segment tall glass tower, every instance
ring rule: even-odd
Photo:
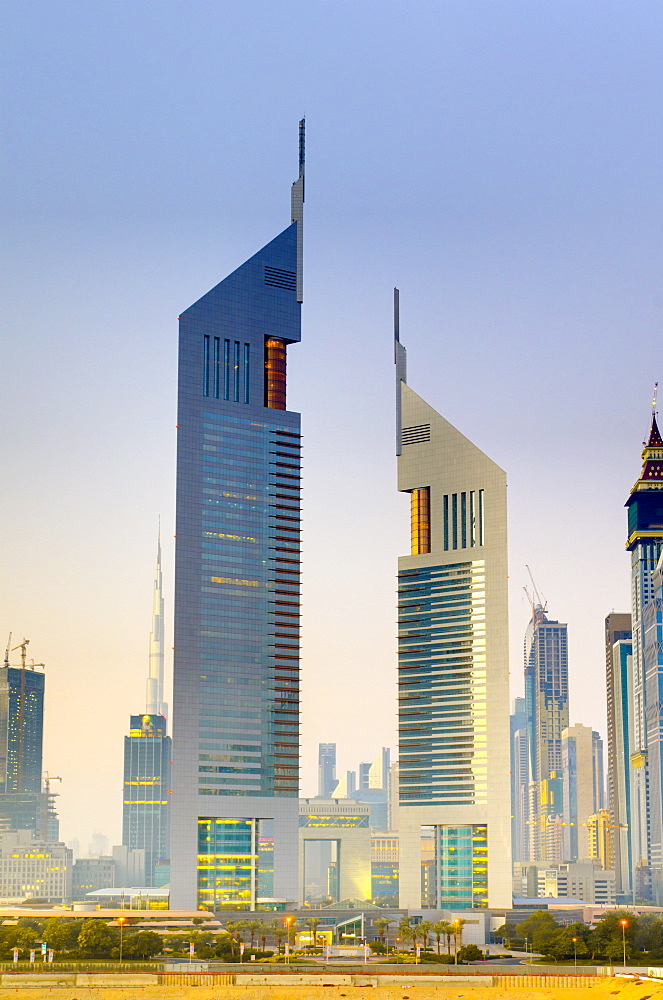
[[[569,725],[567,624],[549,620],[542,605],[533,601],[531,618],[526,631],[524,647],[524,670],[530,782],[529,821],[529,861],[562,861],[555,850],[551,853],[547,831],[549,824],[563,812],[561,761],[562,732]]]
[[[290,226],[184,312],[180,318],[179,365],[173,733],[174,755],[171,842],[171,902],[176,908],[257,909],[263,899],[297,900],[298,880],[300,532],[300,415],[286,409],[286,358],[288,346],[301,340],[304,173],[304,121],[299,125],[299,175],[292,187]]]
[[[164,603],[162,586],[161,547],[159,536],[153,590],[152,630],[150,636],[149,659],[145,714],[130,716],[130,730],[124,741],[123,830],[122,844],[131,850],[140,849],[145,851],[145,883],[147,887],[163,886],[170,881],[170,811],[172,740],[167,734],[166,706],[163,700],[164,658]]]
[[[628,534],[627,547],[631,554],[632,675],[633,679],[633,725],[630,733],[631,747],[630,795],[631,799],[631,847],[636,896],[647,898],[651,892],[650,811],[647,711],[656,712],[661,699],[658,692],[650,708],[647,702],[647,681],[645,663],[645,607],[654,597],[653,573],[663,549],[663,442],[657,425],[656,416],[652,414],[650,433],[642,453],[643,467],[627,501],[628,515]],[[661,798],[657,794],[654,808],[661,809]],[[663,883],[657,894],[663,898]]]
[[[411,553],[399,559],[399,588],[400,907],[416,909],[422,905],[422,827],[435,838],[435,885],[428,891],[428,907],[460,910],[512,905],[508,657],[506,473],[406,385],[406,353],[399,340],[398,293],[395,297],[396,341],[398,490],[411,494]]]

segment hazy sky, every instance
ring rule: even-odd
[[[408,499],[396,493],[393,439],[392,286],[401,288],[401,336],[408,349],[410,385],[508,472],[510,511],[511,652],[513,695],[522,692],[522,644],[529,611],[522,589],[528,562],[555,618],[569,623],[572,720],[605,729],[603,618],[630,603],[624,502],[638,474],[654,381],[661,375],[663,227],[663,9],[659,2],[477,0],[244,3],[158,0],[4,0],[3,10],[3,223],[2,308],[3,440],[0,636],[30,637],[30,656],[47,664],[46,769],[61,777],[61,836],[87,841],[95,828],[120,842],[123,738],[130,714],[143,711],[157,517],[161,514],[169,632],[172,613],[177,314],[289,224],[289,189],[297,168],[297,120],[308,117],[303,342],[289,352],[289,407],[302,411],[305,448],[304,513],[303,792],[315,793],[317,741],[337,741],[341,770],[395,742],[396,559],[409,548]]]

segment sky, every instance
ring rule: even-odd
[[[316,794],[317,741],[337,741],[340,771],[374,758],[381,745],[396,747],[396,564],[409,547],[408,498],[396,492],[393,401],[392,288],[399,286],[409,385],[507,471],[509,488],[511,694],[520,694],[529,566],[553,618],[569,624],[571,719],[605,731],[603,617],[630,608],[625,502],[639,472],[654,383],[661,375],[662,284],[663,10],[659,2],[575,0],[385,0],[228,3],[223,0],[3,0],[2,123],[2,477],[0,640],[30,638],[29,655],[47,667],[44,768],[57,777],[62,839],[80,838],[84,852],[94,830],[121,839],[123,739],[130,715],[143,711],[158,516],[161,520],[169,636],[172,631],[177,316],[289,224],[289,188],[297,172],[297,121],[307,118],[303,338],[289,353],[289,408],[301,411],[304,437],[303,793]]]

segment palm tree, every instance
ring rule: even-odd
[[[242,922],[244,927],[250,932],[250,949],[253,950],[256,933],[260,931],[263,926],[263,921],[259,919],[250,919]]]
[[[385,947],[385,939],[388,935],[388,929],[390,924],[394,922],[392,918],[381,917],[374,921],[374,926],[377,928],[381,944]],[[386,946],[388,952],[388,940]]]
[[[462,946],[462,930],[467,920],[457,918],[453,920],[454,936],[454,953],[457,961],[458,952]]]
[[[313,917],[311,918],[307,918],[305,922],[307,927],[310,929],[312,935],[313,941],[313,948],[317,947],[317,926],[321,923],[321,919]]]
[[[417,925],[417,929],[422,936],[423,940],[423,946],[425,952],[428,947],[428,938],[433,926],[430,921],[422,921]]]
[[[231,952],[234,958],[235,952],[235,944],[241,944],[241,931],[244,925],[244,921],[226,921],[226,931],[230,937]]]
[[[283,923],[280,919],[273,919],[268,927],[277,941],[277,948],[278,954],[280,954],[283,939],[286,933]]]
[[[436,934],[437,950],[437,954],[440,955],[440,945],[441,937],[448,933],[451,934],[451,931],[449,923],[445,921],[438,921],[432,925],[431,930]]]

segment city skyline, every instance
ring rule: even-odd
[[[274,51],[290,44],[295,25],[303,53],[317,51],[323,14],[287,7],[278,19],[266,5],[261,19],[238,12],[231,27],[237,42],[220,67],[215,44],[229,25],[225,13],[194,5],[185,20],[169,8],[155,28],[146,11],[121,15],[102,2],[82,18],[71,3],[13,10],[9,22],[9,146],[4,365],[12,374],[4,402],[8,429],[3,614],[0,627],[31,638],[49,668],[49,707],[45,723],[45,760],[64,780],[59,800],[65,839],[102,829],[118,843],[121,742],[129,709],[142,704],[154,523],[162,511],[168,688],[172,623],[175,335],[178,311],[277,230],[281,192],[289,182],[291,124],[308,111],[312,177],[306,296],[307,340],[291,367],[293,408],[307,413],[304,596],[304,794],[315,794],[317,741],[337,742],[339,774],[383,744],[395,748],[394,565],[407,543],[402,498],[394,497],[391,431],[390,288],[399,284],[410,331],[427,331],[412,360],[412,376],[422,393],[509,473],[512,697],[520,693],[520,645],[529,610],[520,590],[528,563],[569,631],[570,719],[607,733],[594,691],[603,685],[603,622],[609,611],[629,611],[623,502],[638,471],[637,450],[647,431],[653,372],[632,365],[633,341],[644,357],[658,357],[660,321],[658,164],[661,69],[650,40],[659,37],[663,14],[646,5],[627,15],[607,4],[599,22],[580,4],[570,19],[546,2],[525,15],[507,2],[499,10],[471,4],[414,12],[404,27],[396,5],[378,8],[370,3],[325,19],[326,60],[272,65]],[[191,73],[169,70],[172,44],[183,52]],[[578,494],[586,476],[602,484],[589,501]],[[371,518],[352,516],[361,497],[371,497]],[[595,555],[591,585],[581,553]],[[470,368],[471,392],[456,375]],[[99,742],[90,748],[90,714]]]

